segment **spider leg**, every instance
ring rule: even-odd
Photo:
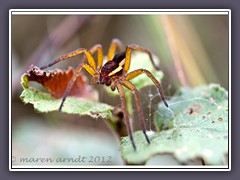
[[[148,54],[151,61],[153,65],[156,70],[160,70],[160,68],[154,63],[152,55],[150,51],[141,47],[137,45],[131,44],[133,45],[128,45],[126,49],[125,56],[126,56],[125,59],[124,72],[127,72],[129,70],[131,61],[131,54],[132,50],[137,50],[141,52],[144,52]]]
[[[164,97],[164,95],[161,84],[158,81],[152,74],[152,73],[145,69],[138,69],[136,70],[135,70],[127,74],[125,78],[127,79],[125,80],[130,80],[144,73],[145,74],[150,78],[158,89],[162,100],[167,108],[168,106],[168,105]]]
[[[96,70],[96,64],[92,55],[91,52],[86,49],[82,48],[78,48],[80,49],[75,50],[64,55],[54,60],[48,64],[44,66],[43,66],[39,69],[44,69],[50,67],[59,62],[75,56],[79,55],[83,53],[86,55],[89,65],[95,70]]]
[[[93,46],[89,51],[90,51],[92,55],[96,52],[97,52],[97,57],[98,61],[97,66],[98,68],[102,67],[103,61],[103,57],[104,57],[103,53],[103,49],[101,44],[97,44]],[[85,63],[87,59],[86,55],[83,60],[83,63]]]
[[[136,88],[130,81],[124,80],[120,83],[123,85],[134,93],[137,107],[138,112],[140,121],[141,123],[142,130],[145,137],[148,143],[150,144],[150,141],[146,133],[146,129],[145,122],[143,116],[142,107],[141,109],[140,100],[139,92]]]
[[[122,104],[123,111],[125,122],[127,127],[128,133],[130,137],[131,142],[134,149],[136,152],[136,148],[133,138],[131,124],[130,125],[129,117],[127,111],[126,98],[124,93],[124,89],[123,88],[120,84],[116,83],[116,86],[120,95],[120,97]]]
[[[59,108],[59,110],[60,112],[66,99],[71,90],[71,89],[75,82],[78,76],[82,69],[83,68],[91,75],[93,76],[95,74],[95,70],[89,65],[84,63],[81,63],[77,68],[74,74],[69,82],[67,87],[62,98],[62,101]]]
[[[114,38],[111,43],[108,51],[108,61],[111,61],[113,58],[117,47],[119,50],[119,51],[123,51],[124,50],[122,42],[118,39],[116,38]]]

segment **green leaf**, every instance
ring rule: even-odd
[[[92,101],[77,97],[68,97],[66,100],[62,109],[62,112],[72,114],[86,115],[95,118],[100,117],[109,119],[112,117],[112,113],[113,107],[109,105],[102,103]],[[58,111],[59,107],[61,103],[61,99],[56,99],[49,94],[50,93],[45,93],[37,90],[37,89],[28,86],[28,79],[25,74],[22,77],[22,81],[21,83],[24,90],[20,96],[21,100],[25,103],[27,104],[28,103],[33,104],[35,110],[39,111],[37,112],[45,113],[54,111]]]
[[[141,131],[134,133],[134,138],[137,148],[136,153],[133,149],[128,137],[121,138],[121,149],[122,157],[130,164],[144,164],[151,157],[156,154],[166,154],[164,153],[172,154],[180,163],[184,164],[194,159],[199,158],[203,160],[206,164],[213,165],[219,165],[226,164],[225,156],[227,155],[228,151],[228,94],[226,90],[219,86],[211,83],[211,85],[198,87],[194,89],[186,88],[181,89],[177,95],[167,102],[170,104],[168,109],[163,104],[159,104],[158,110],[155,114],[155,124],[160,132],[148,132],[151,143],[152,144],[148,145]]]
[[[163,72],[155,69],[150,60],[148,54],[140,52],[136,52],[136,54],[133,54],[132,57],[130,68],[128,72],[130,72],[137,69],[146,69],[150,71],[154,76],[157,80],[161,81],[161,80],[163,77]],[[131,82],[135,85],[137,89],[140,89],[144,87],[149,85],[153,85],[153,83],[149,77],[148,79],[148,76],[144,74],[141,75],[131,80]],[[118,91],[117,90],[113,91],[109,87],[105,86],[104,86],[107,92],[111,95],[118,95]],[[156,63],[158,67],[159,65],[160,60],[156,57],[158,56],[153,55],[153,59],[155,63]],[[125,91],[128,93],[131,91]]]

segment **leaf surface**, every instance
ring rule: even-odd
[[[62,112],[72,114],[86,115],[95,118],[100,117],[105,118],[109,118],[113,115],[112,114],[113,107],[109,105],[95,101],[80,97],[68,97],[66,100],[62,109]],[[28,78],[29,78],[25,73],[22,77],[22,81],[21,83],[24,90],[20,96],[21,100],[25,103],[27,104],[28,103],[33,104],[35,110],[39,111],[37,112],[45,113],[54,111],[58,111],[59,107],[61,103],[61,99],[57,99],[52,96],[52,95],[48,93],[42,92],[32,87],[29,87],[29,83]]]
[[[206,164],[213,165],[219,165],[226,164],[226,156],[228,153],[228,94],[226,90],[219,86],[214,84],[207,86],[201,86],[194,89],[185,88],[181,89],[179,93],[169,101],[169,108],[167,108],[161,103],[158,108],[157,112],[155,114],[155,124],[159,132],[148,131],[151,143],[152,144],[148,145],[141,131],[134,133],[134,138],[138,151],[134,152],[128,137],[121,138],[121,149],[122,157],[130,164],[144,164],[148,159],[156,154],[172,154],[180,163],[184,164],[197,158],[202,159]]]

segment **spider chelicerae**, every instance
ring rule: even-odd
[[[103,65],[103,60],[104,58],[102,45],[98,44],[94,45],[90,50],[84,48],[80,48],[64,55],[54,60],[47,65],[40,68],[40,69],[44,69],[50,67],[59,62],[67,59],[81,54],[85,54],[86,58],[80,63],[75,72],[68,85],[62,98],[62,101],[59,108],[59,112],[63,107],[64,101],[65,101],[74,83],[83,67],[92,77],[92,84],[104,84],[110,87],[113,92],[117,88],[120,96],[123,112],[124,117],[130,139],[134,150],[136,150],[136,146],[133,139],[132,130],[128,115],[125,95],[123,86],[128,89],[132,91],[135,97],[137,109],[143,133],[148,143],[150,144],[150,141],[146,133],[146,128],[142,110],[140,103],[140,99],[139,92],[134,85],[129,81],[135,78],[142,74],[147,75],[153,82],[158,89],[161,97],[166,107],[169,106],[164,98],[164,94],[161,85],[158,81],[152,74],[152,73],[145,69],[138,69],[128,73],[130,67],[132,50],[134,50],[146,53],[149,55],[149,58],[155,68],[159,71],[159,69],[155,64],[153,60],[152,55],[150,51],[139,46],[134,44],[128,45],[125,50],[120,40],[116,39],[113,39],[110,45],[107,58],[107,62]],[[97,66],[92,54],[97,53]],[[115,53],[118,48],[119,53]]]

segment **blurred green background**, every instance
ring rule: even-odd
[[[95,165],[92,163],[73,163],[67,160],[61,163],[55,163],[50,164],[37,162],[29,163],[21,163],[19,158],[24,157],[35,158],[39,157],[70,158],[76,158],[80,156],[106,157],[110,156],[112,161],[107,164],[123,165],[118,148],[118,138],[108,126],[103,119],[93,119],[86,117],[80,117],[76,115],[68,115],[56,112],[54,113],[42,114],[36,113],[33,109],[32,105],[24,105],[19,98],[22,90],[20,83],[20,77],[28,69],[29,65],[33,64],[39,67],[46,64],[51,60],[61,55],[76,49],[80,47],[89,48],[98,43],[102,44],[106,55],[110,43],[113,38],[119,38],[125,45],[130,44],[138,44],[148,49],[159,57],[161,69],[164,73],[163,86],[166,97],[169,99],[179,86],[187,86],[194,87],[203,84],[214,83],[218,83],[228,90],[229,36],[229,20],[227,15],[112,15],[98,15],[94,16],[90,15],[67,16],[45,15],[13,15],[11,20],[12,26],[11,30],[12,46],[12,146],[13,156],[16,158],[13,163],[17,165],[69,165],[81,165],[86,164]],[[158,101],[147,98],[153,90],[149,87],[141,91],[141,95],[144,100],[142,104],[148,106],[151,102],[151,107],[144,111],[145,117],[150,117],[152,112],[150,108],[154,108]],[[119,97],[113,98],[106,93],[102,87],[98,86],[96,88],[99,92],[100,101],[107,103],[114,106],[120,107]],[[54,68],[66,69],[70,65],[76,67],[80,61],[81,57],[75,57],[71,60],[57,64]],[[169,164],[169,158],[165,158],[162,164]],[[136,122],[135,129],[140,129]],[[153,123],[148,122],[148,128]],[[106,164],[97,162],[94,164]],[[158,159],[157,164],[161,164]],[[157,162],[149,161],[153,164]]]

